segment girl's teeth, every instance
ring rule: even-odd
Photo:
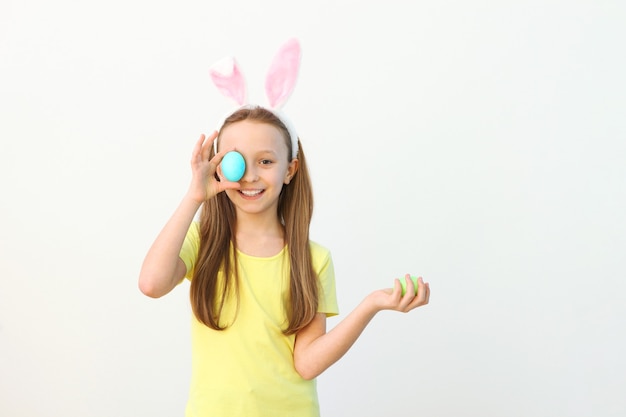
[[[261,191],[262,190],[241,190],[242,194],[247,195],[245,196],[250,196],[250,197],[258,195]]]

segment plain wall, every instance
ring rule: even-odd
[[[623,1],[313,1],[213,2],[0,0],[0,415],[9,417],[58,416],[183,416],[190,372],[188,283],[158,301],[143,296],[136,287],[139,268],[149,246],[182,197],[190,179],[189,156],[200,133],[209,133],[230,105],[209,81],[208,67],[226,55],[236,55],[247,78],[251,100],[264,103],[263,76],[275,51],[288,37],[297,36],[304,49],[297,88],[285,108],[297,126],[310,164],[317,204],[310,236],[333,251],[341,315],[328,321],[332,328],[370,292],[407,273],[424,276],[432,288],[431,304],[408,314],[385,312],[376,317],[349,353],[317,380],[323,416],[626,416],[625,254],[626,250],[626,53],[626,7]]]

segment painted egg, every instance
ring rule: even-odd
[[[407,288],[407,283],[404,277],[400,279],[400,281],[402,289],[402,295],[403,297],[406,293]],[[418,278],[414,276],[411,276],[411,281],[412,279],[414,286],[416,296],[417,294],[418,283],[417,282]]]
[[[226,179],[230,181],[235,182],[239,181],[243,177],[245,170],[245,161],[242,155],[238,152],[234,151],[231,151],[225,154],[221,162],[221,169],[223,174]]]

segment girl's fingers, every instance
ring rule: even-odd
[[[416,293],[417,288],[415,288],[413,281],[410,274],[406,274],[405,276],[406,286],[406,294],[410,294],[415,295]]]
[[[215,131],[210,135],[203,141],[201,154],[202,160],[209,160],[211,149],[213,146],[213,144],[218,135],[218,131]]]
[[[218,132],[214,131],[211,135],[207,136],[202,134],[194,146],[192,153],[192,163],[197,164],[208,163],[210,172],[214,173],[222,158],[226,152],[219,152],[210,160],[211,151],[214,140],[218,137]]]
[[[429,284],[428,283],[424,283],[423,279],[420,276],[419,285],[420,290],[423,294],[420,298],[420,302],[421,300],[422,304],[426,304],[429,302],[430,292]]]
[[[411,303],[411,308],[415,308],[424,305],[428,304],[429,300],[430,293],[429,284],[424,282],[422,277],[418,277],[418,293],[414,300]]]
[[[394,288],[392,293],[392,297],[395,299],[400,300],[402,292],[402,287],[399,279],[395,279],[394,282]]]
[[[428,304],[430,295],[430,289],[429,284],[424,282],[422,277],[419,277],[417,281],[417,295],[415,290],[416,288],[409,273],[403,278],[406,280],[405,293],[406,294],[402,295],[402,287],[400,279],[394,279],[394,288],[387,288],[379,291],[381,294],[385,294],[385,300],[382,304],[384,305],[383,309],[393,310],[407,313],[408,312],[418,307]]]
[[[201,157],[202,149],[202,145],[205,140],[205,135],[201,134],[193,149],[192,154],[192,162],[198,162],[198,161]]]
[[[226,149],[221,151],[216,154],[209,161],[208,159],[209,167],[209,172],[212,174],[217,172],[217,169],[226,153],[234,149]],[[222,181],[226,181],[224,180],[222,179]]]
[[[240,189],[241,185],[240,184],[236,182],[231,182],[223,181],[218,183],[219,192],[224,191],[230,189],[234,190],[235,189]]]
[[[411,279],[410,274],[406,274],[404,278],[406,283],[405,286],[405,293],[398,299],[397,306],[398,311],[408,311],[415,297],[415,288]]]

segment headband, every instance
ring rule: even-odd
[[[301,50],[299,42],[295,39],[290,39],[276,53],[267,73],[265,83],[265,90],[269,106],[261,106],[271,112],[285,125],[289,133],[292,147],[292,158],[296,158],[298,153],[298,138],[297,133],[292,123],[280,110],[291,94],[295,86],[300,65]],[[239,107],[223,118],[219,126],[222,127],[225,119],[236,111],[243,108],[252,108],[257,106],[247,103],[245,80],[236,61],[233,57],[228,57],[219,61],[210,68],[209,73],[214,84],[223,95],[234,100]],[[213,143],[215,153],[217,153],[217,137]]]

